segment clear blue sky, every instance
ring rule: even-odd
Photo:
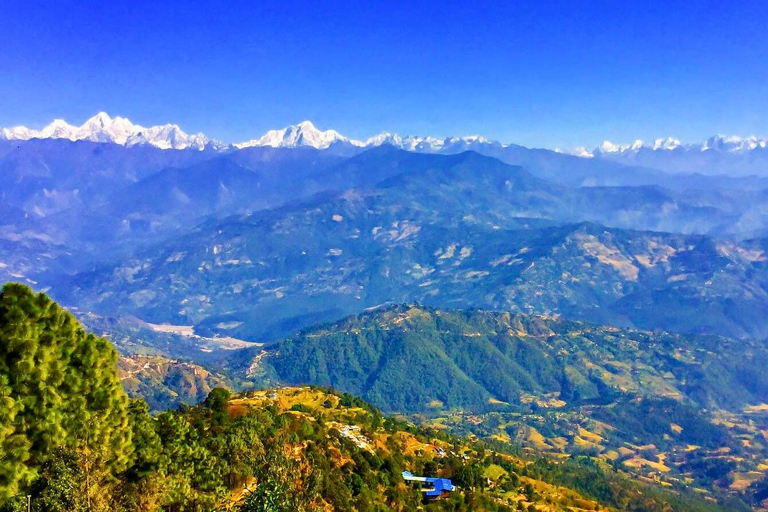
[[[360,139],[384,130],[405,134],[460,135],[478,133],[505,141],[540,147],[596,146],[601,140],[627,141],[672,135],[692,143],[717,133],[768,135],[768,10],[764,2],[431,2],[416,8],[408,2],[152,2],[45,2],[10,0],[0,3],[0,126],[23,124],[38,128],[57,116],[77,125],[101,109],[145,125],[175,122],[188,132],[200,131],[229,142],[247,139],[271,129],[310,118],[319,128],[331,128]]]

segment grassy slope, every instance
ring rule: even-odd
[[[689,336],[614,328],[563,319],[481,311],[444,311],[418,306],[395,306],[372,311],[302,332],[261,353],[257,368],[261,375],[282,382],[328,385],[357,394],[388,411],[410,412],[418,420],[459,433],[472,433],[551,454],[594,455],[613,467],[668,486],[694,485],[717,495],[738,493],[767,474],[768,449],[762,432],[768,431],[767,415],[759,405],[768,401],[768,387],[759,370],[768,362],[766,351],[760,344],[714,336]]]
[[[390,419],[383,422],[375,419],[379,413],[359,399],[318,388],[290,387],[248,392],[230,400],[230,414],[237,416],[265,408],[273,408],[293,416],[297,422],[308,420],[318,428],[325,428],[346,441],[338,446],[337,463],[343,465],[345,460],[358,460],[355,452],[368,452],[387,462],[397,452],[402,453],[404,468],[418,474],[440,475],[462,482],[461,468],[475,468],[482,477],[476,487],[466,486],[447,500],[433,504],[426,508],[435,510],[450,509],[503,510],[507,507],[535,506],[540,511],[559,510],[570,508],[592,510],[602,507],[623,510],[641,506],[643,510],[663,510],[671,505],[676,510],[717,510],[717,506],[689,496],[682,498],[678,494],[659,490],[651,486],[637,484],[621,476],[608,474],[590,462],[573,460],[553,465],[545,459],[537,459],[492,448],[482,442],[453,437],[435,429],[424,429]],[[298,452],[302,451],[302,429],[298,428]],[[244,493],[235,492],[234,500]]]

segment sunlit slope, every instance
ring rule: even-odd
[[[456,407],[482,409],[499,402],[521,405],[531,396],[541,400],[554,394],[567,404],[606,404],[625,395],[671,398],[685,404],[739,410],[746,404],[760,403],[768,399],[768,381],[761,376],[761,370],[768,362],[768,351],[761,344],[708,335],[688,336],[657,332],[620,329],[564,319],[477,310],[447,311],[421,306],[394,306],[375,310],[335,323],[303,331],[266,349],[260,363],[276,371],[275,377],[284,382],[328,385],[363,396],[384,409],[420,411]]]

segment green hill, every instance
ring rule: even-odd
[[[361,395],[385,410],[423,412],[439,402],[444,410],[458,407],[479,410],[489,408],[494,401],[521,406],[526,395],[541,399],[555,394],[568,404],[605,404],[622,395],[667,397],[702,408],[740,409],[745,405],[768,401],[768,380],[759,373],[768,362],[768,350],[760,343],[708,335],[690,336],[601,326],[557,317],[547,317],[478,310],[441,310],[424,306],[392,306],[372,310],[335,323],[309,329],[270,346],[260,359],[264,368],[282,382],[327,385]]]
[[[361,396],[388,412],[406,412],[414,421],[460,434],[474,434],[538,452],[566,455],[589,454],[622,471],[673,486],[694,485],[706,493],[737,495],[768,476],[768,447],[764,433],[768,431],[768,382],[761,371],[768,362],[768,350],[760,343],[708,335],[691,336],[600,326],[566,319],[476,310],[445,311],[423,306],[389,306],[305,331],[263,349],[240,353],[232,368],[246,368],[256,382],[326,385]]]
[[[162,411],[167,409],[176,408],[182,404],[193,405],[205,399],[211,390],[217,387],[231,387],[229,380],[224,376],[211,372],[198,364],[168,359],[156,356],[121,355],[118,361],[118,373],[123,388],[131,398],[143,398],[147,403],[151,411]]]
[[[0,295],[0,377],[2,384],[0,483],[0,510],[62,511],[66,510],[113,511],[207,510],[264,511],[355,510],[416,510],[422,506],[420,489],[402,480],[402,470],[450,478],[460,487],[448,497],[424,506],[425,510],[488,511],[588,509],[705,511],[723,509],[688,493],[669,492],[654,486],[633,482],[620,474],[612,474],[585,456],[559,462],[512,453],[508,449],[383,417],[379,410],[352,396],[315,388],[285,388],[233,396],[224,388],[214,388],[200,405],[150,416],[143,400],[128,401],[119,385],[115,353],[107,341],[86,333],[72,316],[42,294],[36,294],[23,285],[6,285]]]

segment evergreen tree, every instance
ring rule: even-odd
[[[126,467],[131,453],[130,431],[128,425],[127,397],[123,391],[115,368],[117,356],[115,351],[107,341],[85,332],[74,317],[60,307],[44,294],[36,294],[27,286],[12,283],[4,286],[0,298],[0,428],[3,455],[0,459],[0,503],[21,491],[29,491],[41,468],[59,447],[74,450],[80,468],[84,475],[83,483],[86,503],[93,510],[106,507],[109,497],[106,492],[97,493],[96,489],[104,490],[115,474]]]

